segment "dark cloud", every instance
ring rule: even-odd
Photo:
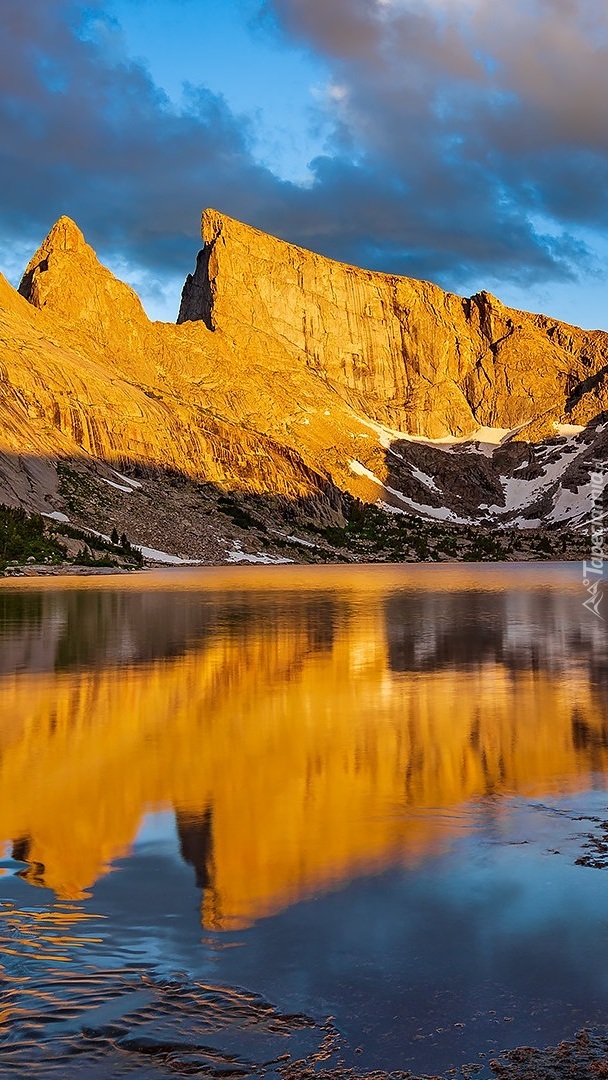
[[[113,252],[141,273],[184,275],[191,265],[200,210],[207,204],[331,256],[385,270],[432,278],[452,287],[474,275],[521,281],[563,279],[576,274],[587,258],[584,245],[572,237],[580,226],[603,229],[608,221],[608,11],[603,0],[512,0],[508,5],[489,0],[397,0],[266,0],[266,14],[288,38],[323,55],[333,75],[326,106],[334,120],[334,135],[325,155],[311,163],[312,183],[303,187],[284,182],[256,162],[249,120],[233,115],[223,99],[203,87],[188,87],[179,108],[164,95],[144,66],[127,55],[119,26],[104,14],[104,0],[3,0],[0,46],[0,225],[5,238],[29,236],[36,242],[62,212],[75,218],[102,253]]]
[[[0,213],[4,232],[42,234],[63,212],[79,220],[92,240],[105,249],[114,249],[150,268],[185,271],[191,260],[202,205],[229,204],[233,211],[246,214],[281,190],[280,181],[253,161],[247,120],[233,116],[222,98],[201,87],[187,87],[181,110],[172,105],[142,65],[125,55],[119,28],[104,16],[102,2],[83,5],[69,0],[3,0],[3,31],[0,37],[0,184],[3,195]]]
[[[509,275],[542,272],[546,275],[573,273],[584,258],[584,246],[566,235],[579,226],[603,229],[608,221],[608,9],[605,0],[512,0],[509,4],[483,0],[394,0],[383,3],[361,0],[274,0],[268,4],[284,32],[327,57],[333,71],[335,108],[343,132],[381,191],[383,180],[402,194],[390,208],[402,252],[434,273],[459,272],[459,265]],[[344,160],[327,163],[324,171],[348,183]],[[363,235],[369,215],[364,212],[360,224]],[[384,228],[391,231],[387,213]]]

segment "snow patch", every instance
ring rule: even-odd
[[[287,535],[285,538],[297,544],[311,548],[317,547],[318,545],[312,542],[296,536],[292,535]]]
[[[524,425],[509,429],[481,426],[469,435],[463,436],[448,435],[435,439],[420,435],[413,435],[396,430],[363,417],[356,416],[360,423],[376,432],[381,446],[389,451],[393,442],[404,441],[432,446],[445,451],[449,451],[455,447],[466,446],[472,451],[491,456],[495,448],[502,444],[507,438],[521,430]]]
[[[547,516],[547,521],[567,521],[573,525],[593,507],[591,483],[582,486],[578,491],[571,491],[567,489],[562,489],[551,511]]]
[[[288,540],[294,543],[311,548],[315,548],[319,545],[315,543],[297,536],[288,534],[275,529],[271,530],[271,531],[282,539]]]
[[[259,564],[268,565],[292,564],[293,560],[286,558],[263,553],[255,554],[247,553],[237,549],[227,553],[227,561],[234,564],[239,563]]]
[[[371,480],[380,486],[384,487],[384,484],[369,470],[361,463],[355,459],[350,459],[348,463],[351,471],[357,475],[364,476]]]
[[[138,544],[134,542],[131,547],[137,548],[145,558],[158,562],[170,565],[203,565],[202,561],[186,559],[161,551]],[[112,543],[110,536],[84,526],[80,526],[81,530],[99,538],[109,543]]]
[[[423,505],[382,482],[372,471],[354,458],[349,463],[351,470],[357,475],[365,477],[381,488],[385,494],[393,496],[411,512],[426,518],[436,519],[455,524],[472,524],[474,520],[484,523],[493,521],[497,526],[506,525],[521,528],[538,528],[542,523],[538,517],[526,518],[523,514],[545,496],[549,496],[553,505],[544,519],[546,523],[568,522],[575,526],[590,512],[591,494],[589,484],[582,486],[578,492],[570,492],[560,487],[564,471],[568,464],[581,453],[580,444],[571,441],[556,452],[556,447],[544,447],[549,456],[543,455],[540,475],[529,480],[514,476],[500,475],[499,480],[503,490],[504,505],[480,503],[476,516],[463,518],[448,508]],[[416,468],[410,466],[412,476],[434,492],[439,491],[434,479]],[[493,429],[497,432],[503,429]]]
[[[43,517],[51,519],[58,522],[65,523],[69,523],[70,520],[68,516],[61,512],[57,511],[50,512],[46,512],[42,514]]]
[[[399,515],[404,515],[408,512],[406,510],[399,507],[395,507],[394,505],[379,501],[378,504],[381,509],[385,512],[390,514]]]
[[[228,564],[244,563],[268,565],[291,564],[294,560],[280,556],[276,556],[266,553],[261,553],[255,554],[242,551],[242,542],[238,540],[232,540],[233,550],[229,551],[226,556]]]
[[[140,482],[133,479],[134,478],[127,477],[117,471],[112,469],[113,474],[121,480],[132,488],[139,489],[143,489],[143,484]]]
[[[575,436],[581,433],[585,430],[585,426],[566,424],[553,423],[553,427],[557,434],[564,437]]]
[[[509,436],[522,429],[518,428],[507,429],[482,426],[471,436],[464,439],[465,442],[472,441],[483,443],[495,447],[500,445]]]
[[[78,528],[82,531],[88,533],[101,539],[112,544],[111,537],[98,531],[88,527],[81,525]]]
[[[520,516],[507,524],[512,527],[523,529],[536,529],[541,527],[542,523],[540,519],[527,519]]]
[[[434,507],[418,503],[411,499],[387,487],[387,489],[390,493],[400,498],[412,511],[421,516],[447,522],[453,524],[470,524],[469,520],[459,516],[446,507]]]
[[[575,501],[567,499],[564,491],[551,491],[559,486],[564,471],[570,460],[580,454],[580,446],[570,445],[563,448],[560,454],[552,460],[545,461],[540,475],[534,479],[529,480],[501,475],[499,479],[504,491],[505,505],[480,506],[479,509],[502,519],[513,513],[520,516],[508,524],[521,528],[538,528],[540,523],[539,519],[522,519],[521,513],[545,495],[550,494],[554,503],[552,510],[546,517],[546,522],[556,522],[583,515],[585,508],[580,491]],[[556,448],[544,448],[554,451]]]
[[[433,491],[440,492],[440,490],[433,479],[416,467],[411,467],[411,473],[412,477]]]
[[[458,524],[468,524],[467,520],[458,516],[445,507],[433,507],[418,503],[406,496],[401,492],[385,484],[368,469],[355,459],[350,459],[349,466],[356,475],[365,476],[380,487],[383,491],[397,498],[402,502],[412,511],[419,515]]]
[[[132,494],[133,492],[133,488],[122,485],[102,477],[100,477],[101,481],[107,485],[115,489],[125,493]]]
[[[389,451],[393,442],[400,441],[405,441],[435,445],[442,449],[450,448],[455,443],[462,441],[454,436],[446,436],[439,439],[431,439],[424,436],[416,436],[391,428],[355,414],[358,420],[363,426],[367,427],[376,433],[378,437],[380,445]]]
[[[145,558],[166,564],[175,565],[202,565],[202,560],[185,559],[162,551],[139,545],[133,543],[132,547],[137,547]]]

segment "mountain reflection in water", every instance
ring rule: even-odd
[[[53,889],[61,899],[78,899],[129,849],[146,811],[174,807],[182,857],[195,868],[204,927],[233,930],[356,875],[418,860],[444,845],[458,822],[458,807],[472,798],[502,793],[566,791],[590,787],[590,776],[608,765],[607,652],[602,625],[584,610],[574,575],[557,574],[555,588],[536,573],[451,571],[448,589],[440,572],[336,570],[308,576],[300,570],[265,573],[190,574],[173,588],[171,575],[0,591],[0,836],[12,840],[14,858],[27,863],[26,881]],[[437,825],[437,807],[453,813],[453,823]]]

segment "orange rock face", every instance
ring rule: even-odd
[[[202,231],[205,246],[196,273],[185,289],[179,319],[198,317],[248,350],[275,355],[279,350],[318,375],[358,412],[408,433],[432,437],[470,434],[482,425],[510,429],[548,413],[558,421],[578,389],[586,420],[608,404],[605,377],[594,378],[608,362],[608,334],[587,332],[538,316],[507,308],[486,291],[467,299],[445,292],[432,283],[371,272],[340,264],[282,242],[209,210],[203,214]]]
[[[554,421],[584,424],[607,406],[608,337],[506,308],[486,292],[465,300],[428,283],[358,270],[301,250],[209,210],[203,216],[204,249],[184,288],[179,325],[150,322],[134,292],[103,267],[75,224],[62,217],[29,263],[18,293],[0,278],[0,498],[49,509],[53,493],[52,463],[61,458],[102,461],[123,469],[132,464],[149,473],[178,474],[223,488],[308,505],[325,522],[341,520],[341,490],[375,501],[379,483],[394,484],[386,450],[398,433],[424,437],[469,436],[483,426],[511,429],[525,425],[528,440],[553,432]]]
[[[0,323],[3,340],[2,451],[19,456],[88,456],[122,465],[133,462],[147,469],[176,471],[197,480],[292,499],[312,497],[329,507],[336,497],[326,470],[297,450],[297,437],[274,439],[294,422],[293,388],[287,372],[276,371],[273,386],[263,365],[247,364],[235,351],[200,324],[180,326],[150,322],[134,292],[101,266],[77,227],[67,219],[60,219],[29,264],[20,288],[28,303],[3,280],[0,292]],[[306,406],[306,394],[296,409],[296,419]]]

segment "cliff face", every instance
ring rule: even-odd
[[[431,283],[366,271],[341,264],[292,246],[208,209],[202,216],[202,234],[206,245],[184,290],[180,319],[200,319],[255,355],[278,346],[297,364],[304,364],[331,386],[358,412],[410,434],[432,437],[469,434],[484,425],[511,429],[548,413],[558,421],[567,410],[589,419],[608,404],[608,334],[592,333],[505,307],[486,291],[467,299],[446,292]]]
[[[182,293],[180,307],[177,320],[178,324],[190,321],[203,321],[208,329],[213,329],[212,314],[213,299],[209,274],[209,262],[212,252],[212,244],[207,244],[198,254],[194,273],[187,276]]]
[[[0,500],[77,516],[78,500],[61,492],[55,469],[58,460],[83,462],[116,489],[115,479],[106,467],[129,471],[149,480],[149,513],[124,514],[122,529],[133,521],[151,547],[162,545],[147,523],[162,520],[175,476],[203,486],[272,501],[323,524],[341,524],[346,492],[373,503],[379,499],[402,511],[458,522],[526,524],[580,518],[591,509],[586,488],[595,463],[606,454],[606,433],[597,413],[607,407],[608,337],[509,309],[485,292],[466,300],[426,283],[358,270],[301,250],[209,210],[203,215],[204,248],[184,287],[178,325],[150,322],[134,292],[103,267],[75,224],[65,217],[56,224],[29,263],[18,293],[0,277]],[[594,418],[585,431],[555,440],[555,422],[583,425]],[[517,427],[523,450],[489,445]],[[208,525],[197,510],[190,531],[203,531]],[[84,522],[99,529],[92,514]]]
[[[17,295],[3,279],[0,291],[0,325],[3,329],[2,428],[1,451],[17,455],[90,456],[123,467],[134,464],[151,473],[166,470],[225,487],[294,500],[315,498],[324,514],[339,509],[339,497],[326,470],[298,451],[296,441],[272,438],[293,412],[290,389],[278,387],[278,403],[271,402],[271,389],[263,372],[251,370],[246,387],[239,384],[241,362],[225,344],[202,326],[150,323],[135,293],[105,269],[72,221],[61,218],[28,265]]]

